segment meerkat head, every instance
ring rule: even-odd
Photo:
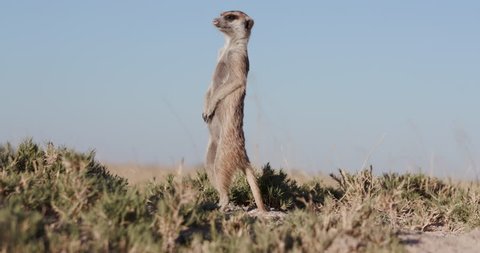
[[[227,11],[220,14],[220,17],[213,19],[213,25],[217,27],[221,32],[230,37],[235,38],[249,38],[251,30],[254,24],[254,20],[248,16],[248,15],[241,11]]]

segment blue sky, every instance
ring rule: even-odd
[[[246,103],[245,127],[248,154],[255,165],[271,162],[275,167],[296,168],[312,171],[332,172],[339,168],[358,170],[365,164],[373,164],[377,171],[422,171],[440,176],[475,177],[480,176],[480,31],[480,3],[476,1],[408,1],[233,1],[218,3],[203,1],[1,1],[0,6],[0,141],[17,143],[26,137],[32,137],[39,143],[50,141],[84,151],[95,149],[100,160],[110,162],[127,162],[172,165],[184,158],[188,164],[202,163],[208,134],[201,117],[204,94],[210,81],[218,49],[223,45],[223,36],[211,26],[211,20],[224,10],[239,9],[249,14],[255,21],[249,49],[251,65]]]

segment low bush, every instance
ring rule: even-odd
[[[258,174],[258,182],[266,205],[276,211],[265,215],[244,211],[254,208],[254,201],[244,176],[240,174],[235,178],[231,192],[231,199],[234,204],[245,208],[223,213],[215,207],[219,197],[211,184],[205,171],[199,170],[195,175],[183,177],[169,176],[159,181],[151,180],[148,184],[129,186],[127,179],[116,176],[94,158],[94,152],[79,153],[70,149],[49,144],[42,146],[27,139],[16,148],[9,144],[0,146],[0,251],[5,252],[283,252],[287,251],[304,252],[403,252],[403,244],[396,234],[403,230],[415,230],[419,231],[467,229],[480,226],[480,190],[477,184],[456,184],[419,174],[387,174],[375,177],[371,168],[357,173],[349,173],[343,170],[332,176],[338,185],[326,187],[320,180],[316,179],[300,184],[281,170],[275,170],[267,163]]]

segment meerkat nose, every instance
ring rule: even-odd
[[[216,18],[212,21],[213,25],[217,26],[219,23],[219,22],[218,18]]]

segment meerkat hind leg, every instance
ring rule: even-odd
[[[225,211],[229,203],[229,195],[228,197],[231,181],[231,177],[232,177],[231,173],[225,173],[225,171],[219,172],[221,171],[217,171],[216,178],[216,186],[219,196],[219,202],[220,210]]]
[[[206,156],[205,169],[211,183],[216,184],[217,179],[216,178],[216,173],[214,170],[214,165],[215,159],[217,152],[217,142],[211,138],[210,139],[208,143]],[[214,185],[215,189],[216,188],[218,186]]]
[[[213,166],[214,163],[217,150],[217,144],[215,140],[210,139],[208,143],[207,149],[206,160],[206,166],[209,167]]]

